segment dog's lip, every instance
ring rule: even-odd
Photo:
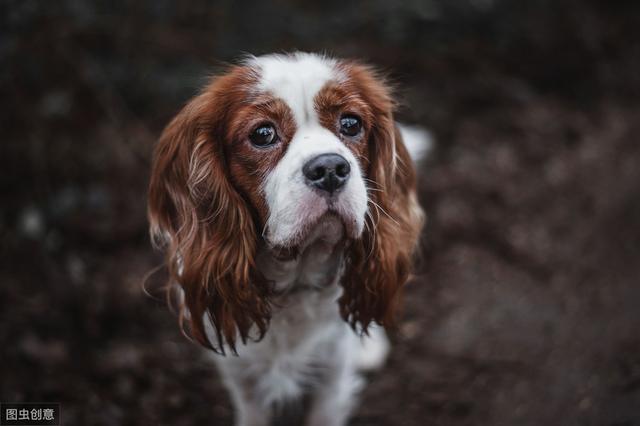
[[[309,242],[307,240],[313,233],[316,228],[323,225],[323,222],[329,221],[333,218],[337,219],[341,225],[343,230],[343,234],[340,239],[342,240],[349,239],[355,239],[354,232],[354,225],[349,223],[355,221],[351,218],[346,217],[336,209],[329,206],[325,211],[313,219],[306,223],[293,239],[284,244],[271,244],[267,241],[270,251],[275,258],[282,261],[293,260],[300,254],[301,248],[304,248]]]
[[[289,247],[278,245],[279,246],[274,246],[270,248],[270,252],[273,257],[278,261],[285,262],[293,260],[297,258],[299,253],[299,249],[297,246],[293,246]]]

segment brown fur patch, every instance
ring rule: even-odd
[[[368,140],[375,123],[375,116],[367,102],[356,89],[353,81],[349,80],[345,82],[329,82],[319,91],[314,100],[314,104],[321,125],[335,134],[352,152],[359,161],[362,168],[366,170],[368,166]],[[353,137],[348,137],[340,133],[340,117],[349,114],[358,116],[362,122],[362,130],[359,136]]]
[[[339,301],[343,317],[355,328],[359,325],[365,333],[368,326],[375,321],[389,328],[393,325],[401,288],[408,280],[414,251],[423,225],[423,214],[417,202],[415,194],[416,179],[412,161],[403,143],[393,117],[394,104],[390,92],[383,79],[366,66],[347,61],[339,68],[347,75],[347,81],[331,91],[334,99],[342,99],[345,107],[360,113],[366,128],[367,166],[364,171],[370,188],[368,225],[361,239],[353,242],[347,253],[347,266],[342,284],[345,291]]]
[[[284,152],[286,142],[295,131],[290,111],[279,101],[252,94],[255,78],[252,72],[244,67],[234,67],[225,75],[214,80],[179,113],[165,129],[155,150],[149,192],[148,208],[152,235],[165,246],[170,282],[179,284],[184,292],[184,303],[181,310],[181,323],[187,323],[191,335],[200,343],[215,350],[224,352],[224,342],[234,351],[237,335],[246,342],[251,326],[256,325],[259,339],[266,331],[271,313],[271,284],[264,279],[255,266],[256,251],[261,241],[259,233],[266,217],[266,204],[258,189],[263,176],[275,165]],[[273,121],[283,142],[271,148],[262,149],[251,146],[248,136],[258,124]],[[211,319],[217,337],[216,346],[209,341],[204,324],[205,318]]]

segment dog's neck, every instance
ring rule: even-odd
[[[333,216],[329,216],[319,222],[300,245],[286,256],[282,256],[282,251],[275,252],[265,247],[259,251],[257,259],[257,266],[266,279],[273,282],[276,293],[284,295],[304,290],[321,290],[336,284],[341,273],[344,256],[344,227],[340,221]]]

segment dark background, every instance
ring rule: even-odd
[[[429,216],[417,278],[407,288],[405,309],[390,360],[382,371],[372,376],[351,425],[640,425],[640,105],[640,1],[473,0],[274,2],[254,1],[3,1],[0,5],[0,157],[2,161],[0,219],[0,401],[61,402],[64,425],[231,424],[230,404],[207,353],[181,336],[176,320],[161,300],[142,292],[142,278],[162,260],[149,246],[144,206],[151,150],[163,126],[219,66],[247,52],[258,54],[301,49],[363,59],[389,73],[398,86],[400,120],[425,126],[433,133],[436,148],[420,168],[420,196]],[[162,271],[148,281],[151,294],[162,281]]]

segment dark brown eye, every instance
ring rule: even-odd
[[[269,124],[265,124],[260,126],[253,131],[249,137],[252,144],[258,147],[265,147],[274,144],[278,140],[276,132],[273,126]]]
[[[360,118],[354,115],[345,115],[340,118],[340,133],[346,136],[352,137],[356,136],[360,133],[362,125]]]

